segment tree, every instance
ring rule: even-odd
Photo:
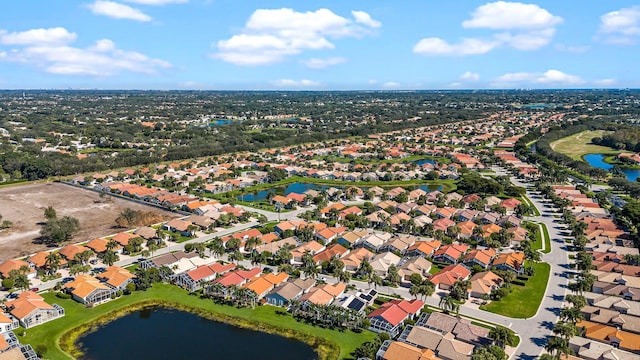
[[[61,257],[58,252],[53,251],[45,258],[45,267],[48,268],[49,272],[51,275],[56,273],[61,263],[62,258]]]
[[[569,341],[570,338],[579,334],[579,330],[574,323],[567,322],[559,322],[554,325],[553,333],[561,337],[567,341]]]
[[[112,266],[115,262],[119,261],[119,257],[117,253],[116,253],[112,250],[107,250],[101,255],[101,259],[103,263],[109,266]]]
[[[496,326],[490,330],[489,334],[489,338],[493,340],[494,344],[504,349],[506,345],[514,346],[516,341],[516,337],[515,333],[511,330],[505,327],[500,326]]]
[[[569,294],[565,296],[565,300],[571,304],[575,308],[576,308],[580,310],[587,305],[587,302],[584,296],[580,295]]]
[[[106,246],[106,250],[114,250],[120,246],[118,242],[113,239],[111,239],[107,242]]]
[[[474,360],[507,360],[508,357],[502,348],[494,345],[489,346],[475,346],[471,359]]]
[[[387,276],[386,279],[392,286],[396,286],[400,283],[401,279],[396,266],[393,264],[388,268],[387,272]]]
[[[44,213],[44,217],[48,220],[55,219],[57,218],[57,214],[55,209],[51,206],[49,206],[45,209]]]
[[[454,297],[449,294],[445,295],[447,296],[442,297],[439,303],[439,307],[440,307],[447,313],[451,312],[455,312],[457,316],[459,309],[459,305],[456,301]]]
[[[565,339],[558,337],[553,336],[549,338],[545,346],[545,350],[555,358],[553,359],[560,359],[561,354],[565,354],[568,355],[572,353],[572,351],[569,347],[569,343]]]
[[[116,218],[116,222],[119,226],[124,227],[130,227],[136,224],[140,216],[139,212],[130,208],[125,208],[124,210],[120,212],[119,216]]]
[[[584,315],[581,313],[580,309],[574,308],[562,308],[560,311],[560,318],[564,321],[566,321],[574,325],[580,320],[584,319]]]
[[[243,256],[241,252],[237,249],[233,251],[228,255],[228,259],[233,262],[238,262],[241,260],[243,260]]]
[[[80,228],[79,221],[75,218],[69,216],[65,216],[59,219],[57,218],[49,219],[42,227],[40,233],[45,242],[50,245],[57,245],[70,239],[74,234],[78,232]]]

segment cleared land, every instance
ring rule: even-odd
[[[44,221],[44,211],[49,205],[56,209],[58,217],[67,216],[73,216],[79,220],[81,229],[72,241],[81,242],[122,231],[122,229],[116,227],[115,220],[123,209],[129,208],[150,213],[149,219],[155,222],[164,221],[181,215],[141,204],[111,197],[101,199],[97,193],[58,183],[19,185],[0,188],[0,213],[4,219],[13,222],[13,228],[0,232],[0,261],[25,255],[47,249],[46,245],[37,243],[40,229],[39,223]]]
[[[375,337],[374,333],[367,331],[357,333],[350,331],[341,332],[313,326],[296,321],[290,314],[279,315],[283,308],[268,306],[259,306],[254,309],[246,308],[237,308],[230,306],[215,304],[212,300],[204,299],[189,294],[184,290],[169,284],[155,284],[148,291],[138,291],[94,308],[86,308],[82,305],[72,300],[65,300],[57,298],[53,293],[43,294],[48,303],[57,303],[65,309],[65,316],[61,318],[27,330],[27,335],[19,340],[31,344],[36,350],[44,353],[45,358],[54,360],[71,358],[60,349],[59,342],[63,334],[74,328],[95,320],[100,317],[141,302],[153,300],[163,300],[201,310],[217,319],[224,320],[231,316],[230,322],[234,323],[233,319],[237,319],[236,325],[249,327],[255,329],[254,322],[271,329],[277,333],[296,338],[297,333],[328,340],[340,348],[339,359],[349,358],[349,354],[362,343]],[[107,339],[112,342],[118,339]]]
[[[609,132],[602,130],[596,130],[594,131],[584,131],[555,141],[550,144],[551,148],[555,151],[566,155],[575,160],[582,160],[582,156],[589,154],[616,154],[620,152],[611,148],[592,144],[591,141],[594,137],[600,137]]]

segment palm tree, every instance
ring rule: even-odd
[[[447,294],[447,295],[441,298],[439,305],[444,311],[448,313],[452,311],[456,313],[456,315],[458,314],[459,310],[459,305],[451,294]]]
[[[235,250],[228,255],[229,260],[236,263],[243,259],[243,257],[240,251],[239,250]]]
[[[106,250],[102,255],[102,259],[101,259],[103,263],[109,266],[112,266],[115,262],[119,261],[119,256],[112,250]]]
[[[217,257],[221,257],[225,252],[225,248],[223,243],[221,239],[218,237],[216,237],[209,243],[207,245],[213,255]]]
[[[372,283],[377,289],[377,286],[382,285],[383,280],[382,277],[381,277],[375,273],[371,273],[368,277],[368,282],[370,287]]]
[[[247,252],[250,251],[258,246],[262,244],[262,240],[260,238],[256,237],[252,237],[248,239],[247,240],[245,244],[245,249]]]
[[[560,359],[561,354],[571,354],[572,351],[569,347],[568,341],[562,338],[555,336],[548,339],[547,343],[545,346],[545,350],[555,358],[553,359]]]
[[[373,269],[372,265],[369,262],[365,257],[358,268],[358,272],[361,276],[366,277],[367,277],[372,273]]]
[[[58,269],[60,265],[62,259],[58,252],[52,252],[46,257],[45,262],[45,267],[47,267],[48,268],[51,275],[55,273]]]
[[[566,321],[574,325],[578,322],[576,321],[582,320],[585,316],[581,313],[580,309],[574,308],[562,308],[560,311],[560,318],[564,321]]]
[[[314,278],[319,274],[319,270],[316,264],[314,263],[310,263],[302,268],[303,273],[305,274],[306,278]]]
[[[497,345],[504,349],[506,345],[514,344],[515,338],[515,334],[510,329],[500,326],[496,326],[490,330],[489,334],[489,338],[490,338],[495,342],[493,343]]]
[[[400,283],[401,279],[396,266],[392,264],[388,269],[386,278],[393,286],[397,286]]]
[[[588,304],[584,296],[580,295],[569,294],[565,296],[565,300],[571,304],[574,308],[581,309]]]
[[[553,333],[560,336],[567,341],[572,337],[578,335],[579,331],[577,327],[574,324],[566,322],[559,322],[555,324],[553,329]]]
[[[118,242],[112,239],[111,239],[107,242],[106,246],[106,250],[114,250],[119,246]]]

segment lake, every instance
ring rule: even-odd
[[[142,359],[152,359],[156,360],[167,359],[252,359],[271,360],[292,359],[308,360],[317,359],[317,354],[305,343],[279,336],[241,328],[223,323],[205,319],[191,313],[165,308],[153,308],[135,312],[105,325],[79,339],[80,347],[84,353],[83,360]]]
[[[605,162],[604,160],[606,156],[602,154],[588,154],[583,157],[589,164],[590,166],[607,170],[613,168],[613,165]],[[621,169],[626,176],[629,181],[635,182],[638,177],[640,177],[640,169]]]
[[[421,166],[425,164],[430,164],[435,165],[436,163],[434,160],[427,158],[425,159],[424,159],[413,161],[416,165]]]
[[[248,193],[235,197],[239,200],[250,202],[263,200],[267,199],[269,192],[273,192],[276,194],[285,196],[291,193],[297,193],[302,194],[308,190],[312,190],[321,191],[333,187],[328,185],[321,185],[309,183],[295,182],[286,186],[276,187],[269,189],[267,189],[252,193]],[[411,190],[419,188],[427,192],[438,190],[439,191],[443,190],[443,185],[411,185],[401,187]],[[345,185],[346,186],[332,186],[336,188],[345,189],[349,186]],[[359,186],[364,192],[368,187],[364,186]],[[387,189],[391,189],[393,187],[386,187]]]

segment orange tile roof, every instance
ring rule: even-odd
[[[100,238],[98,238],[92,240],[88,242],[86,246],[94,251],[94,252],[99,253],[105,252],[107,249],[106,244],[107,246],[108,240]]]
[[[84,299],[96,290],[103,289],[109,289],[106,285],[102,284],[99,280],[89,275],[85,274],[80,275],[76,276],[75,280],[74,280],[64,285],[66,289],[73,289],[72,293],[80,298]]]
[[[99,274],[99,277],[105,280],[110,285],[115,287],[119,287],[128,280],[137,277],[127,270],[121,267],[117,266],[109,266],[104,273]]]
[[[88,250],[91,251],[90,249],[84,246],[80,246],[71,244],[66,246],[59,251],[59,253],[67,259],[69,260],[73,260],[75,255],[83,252]]]
[[[501,265],[506,265],[510,266],[514,268],[518,268],[524,264],[525,256],[523,252],[515,252],[511,253],[506,253],[500,254],[494,259],[493,264],[494,266]]]
[[[28,259],[29,262],[33,263],[36,267],[41,268],[45,267],[47,257],[49,256],[50,252],[46,252],[42,251],[35,254]]]
[[[10,259],[0,264],[0,273],[4,278],[8,278],[9,276],[9,272],[12,270],[19,270],[22,266],[26,266],[29,267],[29,263],[26,262],[22,260],[12,259]],[[33,270],[30,271],[33,272]]]
[[[43,297],[31,291],[27,291],[18,295],[18,298],[12,301],[6,302],[5,305],[10,310],[10,314],[20,320],[24,319],[34,311],[40,309],[53,309],[53,306],[45,302]]]

